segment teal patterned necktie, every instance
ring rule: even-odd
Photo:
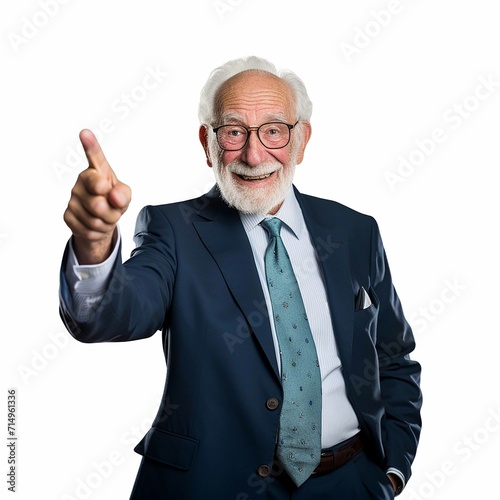
[[[306,480],[320,462],[321,446],[321,378],[317,353],[297,281],[287,252],[280,235],[282,221],[277,218],[264,219],[261,224],[269,234],[269,243],[265,255],[266,276],[272,305],[274,322],[280,350],[283,396],[277,452],[277,456],[288,474],[298,487]]]

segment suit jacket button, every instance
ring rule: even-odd
[[[266,465],[262,465],[258,468],[257,472],[260,477],[264,478],[269,476],[271,471],[270,472],[270,467]]]
[[[266,400],[266,407],[270,410],[274,410],[278,408],[279,404],[278,398],[272,397]]]

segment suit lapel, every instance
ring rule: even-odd
[[[328,300],[332,318],[333,329],[342,365],[348,372],[350,367],[352,349],[354,312],[354,298],[350,273],[349,254],[349,244],[346,232],[337,223],[334,214],[321,212],[312,205],[310,199],[304,197],[296,191],[297,198],[301,206],[306,224],[314,246],[316,250],[325,281]],[[324,218],[328,217],[328,223]]]
[[[212,191],[209,195],[212,199],[202,212],[198,213],[207,219],[198,221],[193,224],[199,236],[217,264],[230,290],[243,313],[266,357],[277,377],[279,376],[274,346],[267,309],[259,277],[254,264],[254,259],[251,247],[237,211],[229,208]]]
[[[227,284],[244,315],[274,372],[279,377],[274,347],[267,310],[251,247],[237,211],[229,208],[220,198],[218,191],[215,187],[206,198],[210,201],[201,209],[195,211],[204,219],[193,223],[198,234],[217,264]],[[348,373],[350,367],[352,350],[354,314],[354,295],[350,273],[349,252],[349,244],[347,234],[336,221],[335,213],[325,213],[316,207],[310,198],[303,196],[295,189],[311,239],[316,250],[325,281],[333,328],[341,362]],[[256,315],[260,315],[264,320],[255,321]]]

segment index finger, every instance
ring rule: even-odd
[[[108,162],[105,157],[100,145],[92,131],[85,129],[80,132],[79,137],[83,147],[86,156],[89,162],[89,168],[93,168],[103,175],[108,176],[114,179],[114,174]]]

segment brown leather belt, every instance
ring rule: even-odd
[[[338,468],[346,463],[363,450],[363,445],[361,435],[357,434],[356,436],[347,440],[345,444],[339,447],[330,451],[325,451],[321,453],[320,463],[312,473],[313,474],[322,474],[330,472]]]

